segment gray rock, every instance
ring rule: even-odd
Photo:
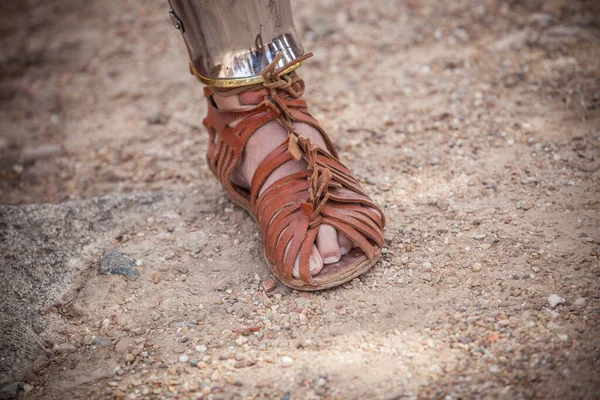
[[[384,238],[386,245],[390,245],[392,242],[394,238],[394,236],[391,232],[387,231],[385,232],[384,233]]]
[[[163,111],[158,105],[153,105],[149,111],[146,117],[146,121],[147,121],[149,125],[164,125],[168,123],[170,116]]]
[[[53,347],[54,351],[58,354],[72,353],[76,351],[77,350],[76,346],[70,343],[61,343],[63,344],[56,345]]]
[[[522,30],[509,33],[492,45],[493,49],[500,52],[522,47],[526,44],[529,34],[528,30]]]
[[[0,400],[9,400],[16,399],[18,396],[19,389],[22,388],[23,384],[22,382],[14,382],[4,386],[0,389]]]
[[[57,145],[43,145],[35,147],[25,147],[22,151],[20,158],[20,163],[26,163],[55,156],[61,153],[61,147]]]
[[[49,365],[50,361],[49,360],[45,355],[42,355],[37,358],[36,359],[33,364],[33,371],[37,374],[39,374],[45,367]]]
[[[591,30],[575,25],[568,26],[566,25],[556,25],[546,30],[540,37],[539,41],[543,46],[554,47],[572,45],[579,42],[588,41],[594,41],[594,36]]]
[[[561,304],[565,303],[566,301],[565,299],[556,294],[551,294],[553,295],[550,295],[547,301],[551,308],[554,308]]]
[[[99,264],[99,275],[121,275],[132,280],[137,280],[139,277],[139,272],[133,268],[133,261],[129,259],[119,251],[114,250],[109,253],[100,259]]]

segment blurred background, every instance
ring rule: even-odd
[[[203,181],[208,177],[203,161],[201,121],[204,109],[200,86],[188,75],[186,54],[182,39],[164,17],[165,1],[153,0],[142,2],[98,1],[2,1],[0,72],[0,189],[2,203],[57,202],[115,192],[160,188],[167,184],[188,185]],[[348,89],[340,80],[365,82],[370,92],[348,95],[384,110],[390,122],[382,131],[407,130],[407,125],[417,123],[403,116],[405,102],[421,102],[437,94],[441,103],[468,90],[481,97],[476,101],[486,104],[485,86],[532,92],[541,99],[553,98],[585,120],[598,108],[598,3],[594,1],[457,1],[440,7],[429,1],[324,1],[315,6],[301,1],[295,4],[296,24],[308,49],[316,54],[304,74],[320,83],[309,88],[314,105],[320,109],[342,107],[323,98]],[[416,88],[410,83],[424,75],[425,87]],[[438,86],[439,82],[455,84],[448,92]],[[456,85],[468,77],[472,80],[459,89]],[[474,75],[466,72],[478,67],[482,71]]]

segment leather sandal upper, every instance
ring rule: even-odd
[[[253,107],[239,111],[223,111],[218,109],[212,97],[214,88],[205,87],[205,92],[208,102],[208,113],[203,123],[208,131],[210,144],[206,157],[211,170],[234,201],[250,211],[259,224],[266,257],[275,267],[277,276],[285,282],[296,280],[292,274],[295,258],[299,256],[299,275],[304,284],[317,285],[309,271],[309,258],[320,224],[326,224],[345,234],[371,260],[377,256],[384,243],[383,232],[385,221],[384,213],[369,197],[349,169],[342,164],[332,143],[317,121],[310,114],[306,103],[301,97],[304,92],[304,83],[295,73],[279,76],[287,66],[276,69],[278,57],[263,71],[264,83],[236,91],[240,104]],[[287,129],[288,137],[263,160],[254,174],[248,190],[238,187],[231,180],[249,139],[260,127],[275,120]],[[288,161],[301,159],[307,163],[307,169],[281,178],[263,190],[266,181],[271,173]],[[297,133],[294,126],[297,122],[307,124],[320,131],[326,145],[326,149],[316,146],[307,138]],[[233,126],[229,125],[235,121],[240,121]]]

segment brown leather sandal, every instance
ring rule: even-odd
[[[261,73],[264,83],[246,87],[226,90],[213,87],[204,87],[208,103],[208,113],[203,122],[209,133],[210,139],[207,160],[210,168],[232,199],[251,214],[259,225],[264,246],[264,255],[270,269],[285,285],[298,290],[319,290],[336,286],[351,280],[371,268],[379,258],[384,242],[383,232],[385,218],[380,208],[370,199],[351,172],[339,161],[337,153],[326,133],[308,112],[306,102],[300,99],[304,91],[304,83],[294,72],[283,75],[291,63],[276,70],[279,56]],[[249,191],[234,184],[231,179],[248,140],[256,130],[271,121],[277,121],[289,131],[288,138],[264,159],[253,176]],[[323,269],[313,277],[309,270],[309,258],[320,224],[328,224],[347,235],[356,246],[336,263],[324,265]],[[287,161],[304,159],[308,165],[307,170],[281,178],[260,194],[261,189],[270,174]],[[241,111],[219,111],[212,97],[215,92],[226,95],[237,95],[241,104],[255,106]],[[294,123],[305,123],[317,129],[322,134],[328,150],[317,147],[294,130]],[[295,260],[299,253],[299,280],[292,273]],[[228,126],[234,121],[240,121],[234,127]]]

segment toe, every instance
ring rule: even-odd
[[[322,270],[323,266],[323,260],[320,254],[316,245],[313,245],[311,251],[309,262],[309,268],[312,276],[316,275]],[[299,269],[299,255],[295,260],[292,273],[294,277],[298,279],[300,278]]]
[[[342,232],[337,232],[337,239],[339,246],[340,250],[340,254],[343,255],[347,254],[352,248],[353,246],[353,242],[349,239],[347,235]]]
[[[341,255],[340,248],[338,244],[338,239],[336,231],[332,226],[324,224],[320,226],[316,239],[316,243],[319,252],[323,260],[323,264],[330,264],[339,261]]]
[[[313,245],[312,248],[310,263],[310,271],[312,276],[317,275],[322,269],[324,265],[324,261],[316,245]]]

